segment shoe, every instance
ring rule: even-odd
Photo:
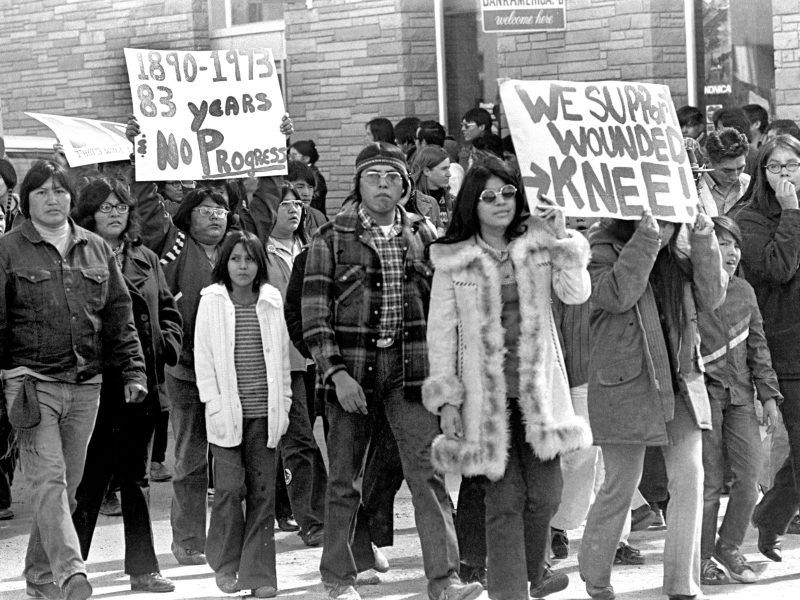
[[[564,559],[568,557],[569,553],[569,540],[567,536],[566,531],[551,527],[551,549],[553,554],[556,559]]]
[[[757,576],[752,568],[741,553],[738,547],[726,543],[718,538],[715,548],[714,557],[727,572],[732,579],[741,583],[753,583],[757,580]]]
[[[376,571],[380,573],[385,573],[389,571],[390,567],[389,561],[379,548],[373,543],[372,548],[373,556],[374,560],[372,568]]]
[[[172,552],[179,564],[184,565],[202,565],[207,563],[206,558],[203,552],[178,546],[175,542],[172,542],[171,547]]]
[[[115,492],[108,492],[103,500],[99,510],[100,514],[107,516],[122,516],[122,508]]]
[[[439,593],[437,597],[430,600],[473,600],[482,594],[484,590],[483,586],[477,582],[469,583],[453,583]]]
[[[26,581],[26,593],[29,597],[36,598],[43,598],[49,600],[61,600],[63,596],[61,588],[54,582],[50,582],[38,584]]]
[[[370,569],[366,571],[357,575],[356,583],[356,587],[365,586],[379,585],[382,581],[378,574],[374,572],[374,570]]]
[[[796,515],[792,520],[789,525],[786,533],[796,535],[800,534],[800,515]],[[2,514],[2,511],[0,511],[0,514]],[[0,519],[2,519],[1,515]]]
[[[0,510],[0,520],[9,520],[14,518],[14,512],[9,508],[3,508],[1,509]]]
[[[680,594],[676,595],[668,595],[669,600],[708,600],[708,597],[702,594],[694,595],[685,595]]]
[[[238,582],[237,577],[235,573],[217,572],[219,573],[215,573],[215,582],[219,590],[227,594],[233,594],[241,591]]]
[[[648,529],[648,528],[659,520],[659,516],[651,509],[649,505],[645,504],[631,511],[631,531],[640,531]]]
[[[301,532],[299,534],[305,545],[309,547],[316,547],[320,546],[323,542],[324,538],[324,528],[320,527],[307,533]]]
[[[641,565],[645,563],[645,559],[641,555],[641,551],[624,542],[620,542],[615,554],[614,564],[621,565]]]
[[[130,577],[131,591],[142,591],[152,593],[158,593],[171,592],[175,590],[174,583],[157,572],[148,574],[132,575]]]
[[[264,585],[250,591],[253,597],[260,598],[272,598],[277,596],[277,590],[274,586]]]
[[[475,566],[462,562],[461,561],[459,569],[459,577],[463,583],[479,582],[485,589],[487,586],[487,572],[485,567],[481,566]]]
[[[172,480],[172,475],[167,467],[164,463],[158,462],[152,462],[150,468],[150,480],[154,482],[167,482]]]
[[[86,575],[82,573],[76,573],[67,579],[63,587],[63,597],[67,600],[87,600],[92,594],[92,587],[88,581]]]
[[[615,600],[616,597],[612,586],[600,587],[594,586],[587,582],[586,583],[586,590],[589,596],[594,600]]]
[[[331,600],[361,600],[361,596],[352,585],[339,584],[334,585],[323,583],[327,596]]]
[[[651,506],[651,510],[654,514],[653,520],[651,524],[648,529],[651,530],[662,530],[666,529],[666,523],[663,512],[661,508]]]
[[[701,585],[722,585],[729,584],[730,582],[725,572],[717,566],[713,559],[701,559]]]
[[[285,532],[295,532],[300,530],[300,528],[293,516],[289,515],[284,517],[278,517],[277,522],[279,530]]]
[[[766,557],[775,562],[781,562],[782,560],[780,537],[776,534],[770,533],[763,527],[754,523],[754,524],[758,530],[758,539],[757,546],[759,551]]]
[[[531,583],[530,590],[530,594],[531,598],[541,598],[554,593],[562,591],[568,587],[569,583],[569,577],[564,573],[555,573],[546,566],[542,578],[539,584],[535,586]]]

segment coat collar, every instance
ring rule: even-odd
[[[19,228],[21,233],[30,243],[39,243],[44,241],[38,231],[33,224],[31,218],[26,218]],[[77,225],[72,218],[68,218],[68,222],[70,226],[70,231],[71,241],[70,246],[77,244],[85,244],[88,240],[89,231]]]
[[[279,308],[283,305],[280,293],[276,288],[269,284],[263,284],[259,291],[259,296],[257,300],[257,305],[266,304],[274,308]],[[233,305],[227,289],[223,284],[216,283],[204,288],[201,292],[201,296],[218,296],[222,298],[224,302]]]

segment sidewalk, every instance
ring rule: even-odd
[[[169,594],[131,593],[123,568],[123,545],[121,517],[100,517],[88,563],[90,581],[94,587],[96,598],[159,599],[163,600],[224,598],[214,585],[213,574],[206,566],[179,566],[170,552],[169,506],[172,488],[171,483],[155,483],[150,486],[156,548],[163,574],[176,583],[176,591]],[[407,599],[425,599],[425,581],[409,492],[403,486],[395,503],[395,546],[383,549],[391,564],[391,570],[381,576],[383,584],[359,589],[364,598]],[[711,599],[757,599],[796,598],[800,587],[800,536],[785,536],[783,546],[783,563],[773,563],[759,554],[755,548],[756,534],[751,528],[743,550],[761,579],[757,584],[709,587],[704,590]],[[18,472],[14,487],[14,520],[0,522],[0,600],[21,600],[26,598],[24,581],[20,575],[25,551],[31,515],[28,505],[28,490],[23,478]],[[324,598],[318,571],[321,548],[306,548],[296,534],[283,533],[276,530],[277,561],[280,598],[313,599]],[[615,568],[613,583],[619,600],[661,600],[661,553],[663,549],[663,531],[633,533],[629,543],[641,549],[647,561],[645,565]],[[554,600],[584,600],[588,598],[578,576],[576,558],[581,531],[570,531],[571,546],[569,559],[554,562],[554,569],[570,574],[570,585],[567,590],[547,597]],[[449,486],[455,500],[458,484],[451,481]]]

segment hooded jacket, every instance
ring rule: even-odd
[[[675,247],[692,265],[692,280],[683,286],[683,309],[686,317],[683,331],[669,330],[669,341],[665,337],[650,277],[660,249],[659,237],[654,233],[637,228],[627,242],[617,238],[611,230],[601,224],[589,231],[592,258],[589,268],[592,281],[588,402],[591,427],[596,444],[630,444],[664,445],[669,444],[666,423],[673,419],[677,391],[687,402],[695,422],[700,429],[711,429],[710,408],[703,378],[697,310],[713,310],[723,303],[727,281],[714,232],[699,234],[682,226]]]
[[[431,459],[436,469],[468,475],[485,475],[493,481],[503,477],[508,457],[509,431],[504,364],[504,331],[501,324],[502,304],[499,264],[483,250],[474,239],[452,244],[435,244],[429,249],[435,267],[427,334],[431,370],[423,388],[423,401],[427,409],[437,414],[444,404],[460,407],[464,432],[463,439],[451,440],[440,434],[433,442]],[[567,239],[557,240],[530,222],[529,232],[513,241],[508,246],[519,292],[520,328],[519,345],[519,405],[525,422],[526,440],[540,459],[549,460],[561,454],[589,446],[592,442],[588,423],[573,412],[565,368],[551,309],[551,288],[565,302],[573,304],[585,302],[590,294],[590,283],[586,268],[589,257],[588,242],[579,234],[572,231]]]

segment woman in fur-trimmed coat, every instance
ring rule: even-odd
[[[432,286],[427,338],[431,373],[423,388],[423,401],[430,411],[440,415],[443,433],[433,442],[432,461],[438,469],[467,476],[484,475],[488,480],[485,503],[486,517],[489,597],[504,600],[528,599],[528,580],[533,594],[546,584],[552,592],[555,577],[566,587],[568,578],[545,571],[549,540],[549,523],[560,502],[561,482],[559,455],[592,444],[588,423],[573,413],[565,369],[550,305],[551,289],[566,303],[583,303],[590,293],[588,244],[580,234],[567,232],[561,211],[548,201],[541,201],[533,216],[524,221],[522,213],[525,202],[512,174],[500,162],[489,161],[466,174],[447,236],[429,249],[436,270]]]

